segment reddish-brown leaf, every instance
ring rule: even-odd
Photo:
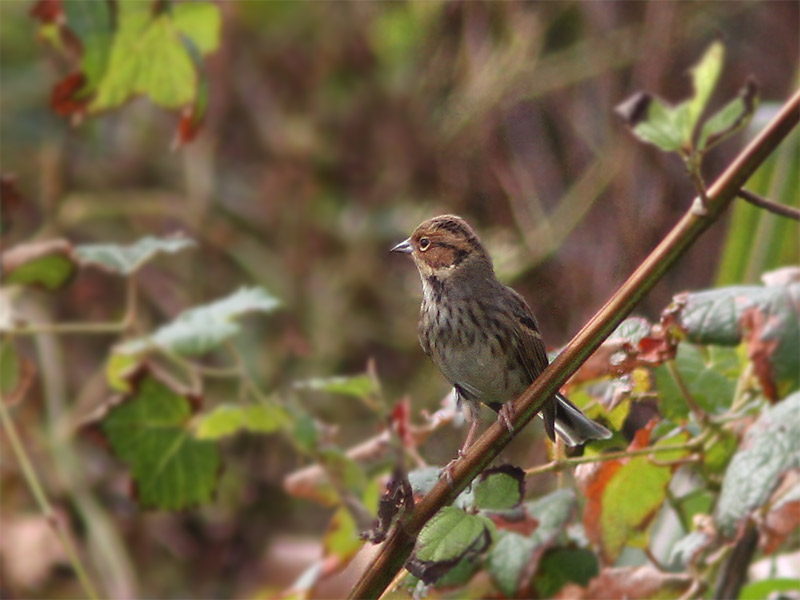
[[[797,489],[800,484],[800,471],[793,470],[786,473],[779,487],[775,490],[769,503],[770,508],[766,515],[758,524],[760,532],[760,543],[765,553],[770,554],[776,551],[789,535],[800,526],[800,498],[797,498]]]
[[[83,72],[76,72],[69,75],[54,86],[51,96],[51,108],[58,114],[64,116],[80,116],[84,114],[90,101],[90,97],[77,97],[81,90],[86,83],[86,78]]]
[[[778,346],[779,340],[775,338],[765,340],[764,332],[769,324],[769,317],[757,307],[752,307],[745,310],[741,315],[740,323],[747,345],[748,357],[753,363],[755,373],[760,383],[765,396],[773,402],[777,401],[777,392],[772,365],[772,357]]]
[[[599,575],[590,581],[586,588],[573,584],[567,585],[557,597],[564,600],[585,600],[600,598],[625,598],[632,600],[659,597],[679,597],[693,584],[690,576],[686,574],[670,573],[662,572],[649,565],[638,567],[620,567],[603,569]]]
[[[29,13],[30,17],[44,24],[58,23],[63,22],[64,18],[62,4],[61,0],[37,0],[30,9]]]

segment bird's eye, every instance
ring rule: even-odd
[[[421,251],[424,251],[428,249],[430,245],[430,240],[427,238],[421,238],[419,242],[419,247]]]

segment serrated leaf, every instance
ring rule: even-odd
[[[536,548],[537,542],[533,539],[511,531],[504,530],[499,532],[497,542],[492,548],[487,560],[487,568],[493,580],[502,593],[509,598],[518,597],[518,591],[521,583],[520,579]]]
[[[96,425],[107,439],[115,454],[130,467],[136,487],[138,503],[143,507],[177,510],[207,502],[211,499],[215,489],[220,465],[219,451],[213,442],[197,440],[191,435],[190,422],[196,409],[196,400],[172,388],[145,367],[130,377],[131,392],[123,397]]]
[[[120,2],[117,13],[117,26],[104,75],[98,84],[96,94],[88,109],[93,113],[118,106],[136,94],[148,95],[154,103],[170,108],[178,108],[192,103],[197,90],[197,74],[194,63],[184,43],[185,38],[204,55],[214,50],[219,42],[220,16],[218,6],[207,2],[196,2],[176,5],[172,10],[153,13],[151,4],[140,2]]]
[[[691,75],[693,84],[694,96],[686,103],[686,121],[683,136],[685,141],[690,141],[701,116],[715,87],[722,69],[725,51],[722,42],[715,41],[708,48],[701,59],[691,70]]]
[[[538,598],[553,598],[568,583],[573,583],[584,586],[599,573],[599,565],[596,555],[589,550],[574,548],[555,548],[545,553],[540,562],[533,584],[538,592]]]
[[[788,470],[800,468],[800,421],[797,417],[800,412],[800,392],[796,392],[776,405],[766,409],[747,433],[740,450],[734,455],[725,474],[718,503],[715,510],[715,518],[719,531],[728,538],[734,535],[740,522],[753,511],[766,503],[779,481],[780,476]]]
[[[458,508],[451,506],[442,509],[427,523],[418,536],[414,551],[406,566],[409,571],[426,583],[432,583],[454,567],[464,558],[484,552],[491,545],[491,522],[479,515],[471,515]]]
[[[517,506],[522,502],[524,495],[524,471],[518,467],[510,465],[488,469],[481,474],[473,485],[474,501],[475,507],[482,510],[499,511],[511,509]]]
[[[706,121],[702,127],[698,143],[698,148],[703,151],[708,149],[724,139],[734,134],[746,126],[752,117],[758,104],[757,88],[754,82],[749,81],[747,85],[742,89],[737,97],[728,103]]]
[[[525,536],[509,531],[500,531],[497,543],[492,548],[487,559],[487,565],[490,575],[506,597],[518,597],[523,573],[529,573],[535,570],[531,563],[548,547],[564,528],[576,505],[576,499],[572,490],[564,489],[550,493],[546,496],[526,505],[529,515],[539,523],[531,535]]]
[[[680,343],[675,358],[675,365],[683,381],[701,409],[709,414],[721,414],[729,408],[733,399],[741,366],[739,356],[735,349],[716,346],[701,348],[691,344]],[[662,415],[668,419],[677,420],[686,418],[689,413],[689,408],[681,390],[666,365],[660,365],[654,371],[659,397],[659,408]]]
[[[634,126],[632,131],[636,137],[643,141],[654,145],[665,152],[675,152],[680,150],[684,145],[685,111],[681,106],[673,107],[660,99],[653,97],[647,108],[646,118]]]
[[[607,339],[612,340],[622,339],[628,341],[635,346],[642,338],[649,335],[652,327],[649,321],[640,317],[629,317],[624,320]]]
[[[272,433],[289,424],[290,418],[287,412],[277,404],[264,402],[256,404],[222,404],[217,406],[210,412],[203,415],[195,424],[195,438],[200,439],[210,439],[215,440],[238,433],[240,431],[247,431],[253,433]]]
[[[753,361],[758,378],[767,397],[773,400],[779,398],[800,387],[800,371],[796,368],[800,359],[800,282],[788,285],[762,286],[732,286],[677,296],[676,301],[684,305],[679,318],[688,340],[701,344],[738,345],[744,338],[748,346],[748,356]]]
[[[195,246],[195,242],[189,238],[181,237],[169,237],[159,238],[151,236],[147,236],[130,245],[106,244],[85,244],[76,246],[75,253],[84,264],[96,265],[108,271],[122,274],[127,276],[135,272],[147,262],[160,253],[175,253],[187,248]]]
[[[627,544],[634,543],[647,528],[666,497],[667,488],[672,478],[672,468],[653,464],[648,456],[634,456],[624,461],[620,460],[608,461],[595,468],[589,481],[585,483],[587,500],[583,518],[588,537],[600,545],[603,556],[609,562],[614,562]],[[629,449],[645,448],[649,443],[649,430],[645,429],[638,432]],[[688,436],[684,433],[666,440],[660,440],[656,445],[685,442]],[[673,460],[686,454],[687,450],[676,450],[668,456],[659,455],[660,460]]]
[[[709,534],[703,531],[697,530],[691,532],[682,538],[676,541],[671,550],[668,560],[668,564],[676,569],[685,569],[696,561],[699,555],[713,540]]]
[[[280,303],[261,288],[242,288],[227,297],[212,303],[184,311],[172,322],[160,328],[150,335],[123,343],[114,350],[118,353],[138,354],[151,349],[157,349],[181,355],[198,355],[215,348],[240,331],[239,326],[232,319],[249,312],[268,312],[274,310]]]
[[[77,271],[77,264],[74,257],[72,245],[65,240],[56,239],[38,242],[33,242],[21,244],[10,249],[2,254],[2,279],[4,286],[13,284],[41,286],[49,290],[55,290],[63,286],[70,281]]]
[[[314,378],[294,383],[297,389],[304,389],[322,391],[330,393],[353,396],[359,398],[363,398],[368,396],[376,391],[373,379],[367,374],[361,374],[353,376],[340,376],[325,378]]]

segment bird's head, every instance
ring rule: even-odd
[[[491,262],[476,233],[464,220],[457,216],[443,215],[425,221],[418,226],[409,238],[393,247],[390,251],[410,254],[423,278],[434,276],[441,278],[447,277],[455,272],[467,269],[488,267],[491,272]]]

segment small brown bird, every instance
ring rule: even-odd
[[[421,347],[454,386],[458,400],[469,403],[472,423],[461,453],[469,447],[478,425],[479,401],[499,413],[499,419],[509,428],[513,400],[519,396],[545,368],[549,362],[536,320],[525,300],[515,291],[497,280],[491,259],[473,229],[460,217],[445,215],[430,219],[420,224],[409,238],[395,246],[391,251],[411,254],[422,280],[423,294],[418,331]],[[557,393],[541,410],[547,434],[554,441],[556,431],[570,447],[590,440],[610,438],[612,432],[587,417],[563,395]]]

